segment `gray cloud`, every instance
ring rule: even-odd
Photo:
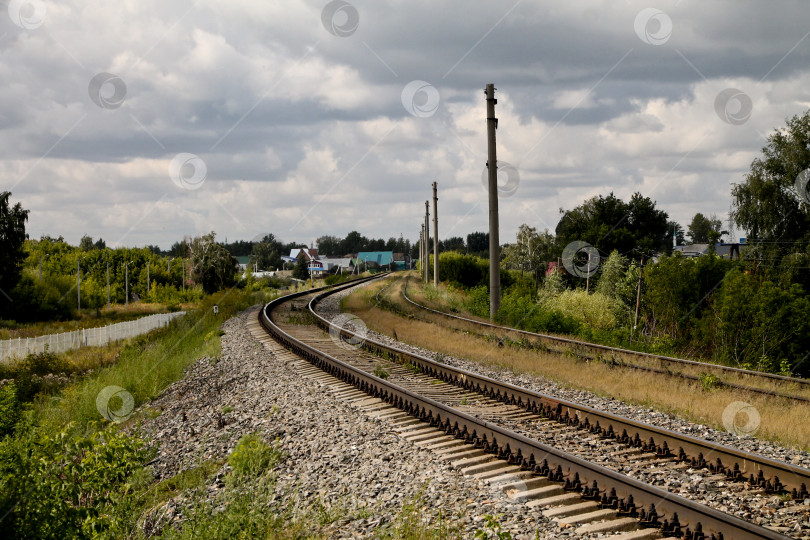
[[[306,242],[322,234],[344,234],[354,228],[373,236],[415,235],[432,180],[439,181],[442,223],[456,235],[486,228],[485,195],[478,182],[486,156],[483,85],[491,81],[498,87],[499,157],[519,167],[522,181],[515,196],[502,203],[503,240],[523,222],[554,228],[560,207],[570,208],[589,196],[610,191],[626,197],[636,190],[651,196],[674,218],[685,224],[695,212],[726,214],[730,182],[739,181],[764,142],[763,136],[810,106],[810,18],[801,2],[660,3],[672,23],[672,34],[661,46],[644,43],[634,32],[634,17],[649,4],[601,2],[579,5],[533,2],[353,2],[360,17],[356,32],[345,38],[328,33],[321,22],[322,4],[245,1],[226,3],[143,2],[132,5],[86,5],[76,2],[48,2],[43,26],[25,30],[0,13],[0,146],[0,189],[10,189],[31,213],[30,234],[62,234],[75,243],[83,233],[127,244],[169,244],[183,235],[216,230],[222,238],[249,238],[265,229]],[[168,176],[169,162],[180,152],[196,153],[208,166],[204,185],[192,192],[177,188]],[[742,126],[727,125],[714,113],[714,96],[729,87],[742,89],[753,101],[752,115]],[[417,119],[402,107],[401,90],[412,80],[427,81],[437,89],[441,99],[435,114]],[[118,75],[127,87],[121,107],[101,109],[88,94],[90,79],[102,72]]]

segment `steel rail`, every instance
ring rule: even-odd
[[[354,367],[299,340],[285,332],[272,321],[271,311],[283,303],[308,294],[314,291],[303,291],[270,301],[259,313],[259,322],[271,336],[288,349],[328,373],[454,436],[539,476],[546,476],[549,480],[564,483],[566,490],[580,492],[584,498],[599,501],[602,507],[615,509],[619,516],[629,516],[638,519],[641,526],[659,528],[664,535],[688,538],[709,538],[729,540],[757,538],[774,539],[787,538],[776,532],[673,494],[574,456],[491,423],[474,417],[406,389]]]
[[[396,361],[413,365],[429,376],[502,402],[524,408],[529,412],[576,427],[580,427],[600,437],[613,439],[648,452],[653,452],[661,458],[671,458],[698,468],[708,468],[712,473],[725,475],[732,481],[749,481],[753,487],[758,487],[769,493],[789,492],[794,499],[803,499],[809,496],[807,488],[810,483],[810,470],[774,460],[694,437],[530,390],[438,362],[420,355],[390,346],[332,324],[329,320],[317,313],[315,308],[320,301],[337,290],[322,292],[309,302],[309,309],[319,327],[333,335],[338,335],[352,343],[361,343],[362,347],[377,355],[387,354]]]
[[[523,330],[451,314],[425,306],[411,299],[407,294],[407,286],[409,279],[405,277],[405,284],[403,288],[403,296],[406,301],[418,308],[447,318],[459,320],[476,325],[516,334],[539,338],[550,341],[616,353],[626,354],[670,363],[715,370],[758,378],[772,379],[788,383],[793,383],[803,386],[810,386],[810,379],[791,377],[771,373],[749,370],[728,366],[666,356],[597,344],[578,340]],[[740,385],[719,380],[717,384],[731,388],[753,392],[771,396],[810,403],[810,398]],[[691,380],[700,381],[699,377],[681,373],[675,374],[666,370],[630,364],[620,363],[620,366],[661,374],[674,375]]]

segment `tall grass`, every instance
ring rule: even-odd
[[[174,320],[168,327],[134,339],[131,344],[122,349],[116,362],[97,371],[93,376],[81,380],[65,389],[61,396],[37,403],[35,411],[39,423],[44,427],[52,429],[71,423],[77,426],[84,426],[88,421],[100,419],[95,401],[101,390],[108,386],[121,386],[134,397],[136,405],[156,398],[168,385],[182,377],[184,371],[189,365],[202,356],[217,357],[220,351],[219,327],[224,321],[246,308],[261,300],[261,294],[249,294],[234,290],[228,290],[208,297],[202,304],[200,308]],[[213,314],[213,304],[218,304],[218,315]]]

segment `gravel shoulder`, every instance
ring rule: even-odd
[[[220,359],[202,358],[188,369],[186,378],[171,385],[161,397],[148,405],[162,413],[142,424],[142,432],[151,438],[158,451],[151,468],[158,479],[169,478],[206,460],[225,458],[242,435],[258,431],[268,442],[276,439],[286,458],[277,469],[277,494],[296,493],[302,509],[317,503],[342,515],[320,531],[329,538],[357,538],[370,536],[396,519],[404,503],[421,498],[420,515],[435,516],[440,512],[461,524],[464,538],[472,538],[478,528],[483,528],[485,514],[497,514],[504,529],[519,538],[555,538],[576,536],[571,529],[561,529],[524,505],[515,503],[498,490],[462,475],[434,454],[399,437],[385,420],[372,419],[326,392],[318,382],[299,375],[291,364],[276,360],[274,354],[253,338],[245,324],[249,317],[256,317],[254,309],[223,323],[222,352]],[[171,501],[158,511],[171,520],[182,519],[182,501]],[[230,469],[224,464],[207,488],[207,496],[213,498],[223,485],[222,479]]]

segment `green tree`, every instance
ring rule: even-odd
[[[450,251],[465,252],[465,248],[464,239],[461,237],[451,237],[444,240],[439,240],[439,251],[441,252]]]
[[[735,268],[728,273],[711,306],[712,316],[704,318],[707,328],[705,341],[717,359],[726,363],[771,372],[785,372],[789,370],[802,376],[810,375],[810,364],[805,362],[810,341],[810,300],[799,285],[794,284],[786,288]]]
[[[26,238],[25,229],[25,223],[28,219],[29,211],[23,209],[19,202],[10,207],[10,201],[11,192],[0,192],[0,313],[6,311],[10,292],[20,279],[23,262],[26,256],[23,247]]]
[[[555,230],[559,245],[564,246],[576,240],[588,242],[602,253],[609,253],[615,250],[629,256],[632,252],[647,253],[654,251],[670,252],[671,248],[671,239],[667,213],[655,208],[655,202],[639,193],[635,193],[627,204],[610,193],[607,197],[597,196],[585,201],[582,205],[567,211],[561,209],[562,216]]]
[[[277,251],[273,249],[272,245],[267,242],[258,242],[253,245],[253,249],[251,255],[251,262],[257,265],[259,270],[268,270],[272,268],[281,268],[282,262]]]
[[[615,249],[600,267],[600,276],[596,287],[595,292],[603,294],[609,297],[617,299],[624,302],[627,295],[625,278],[628,267],[628,259],[622,255]]]
[[[320,237],[315,241],[319,252],[319,254],[326,256],[341,256],[343,253],[341,243],[341,239],[336,236],[326,235]]]
[[[293,270],[292,277],[303,280],[309,279],[309,273],[306,258],[302,253],[297,260],[295,266]]]
[[[534,277],[535,283],[545,270],[549,261],[555,258],[556,246],[554,237],[546,229],[541,233],[537,233],[536,229],[525,224],[519,227],[515,243],[504,247],[503,252],[504,259],[503,263],[506,268],[521,269],[521,276],[525,270]]]
[[[224,247],[215,241],[215,235],[213,231],[208,234],[194,239],[190,246],[192,266],[192,276],[194,280],[202,285],[204,291],[209,294],[233,284],[237,266],[236,261]]]
[[[713,214],[709,218],[700,213],[696,213],[689,225],[687,234],[693,244],[704,243],[708,243],[713,244],[718,242],[722,234],[727,234],[727,232],[722,230],[722,221]]]
[[[800,173],[810,167],[810,109],[801,116],[795,116],[787,121],[787,126],[769,136],[767,144],[762,150],[762,155],[753,161],[749,172],[742,183],[734,185],[732,192],[732,217],[735,223],[748,232],[749,238],[785,242],[805,239],[810,223],[810,207],[797,190],[795,184]]]
[[[84,235],[81,239],[79,245],[79,250],[86,252],[94,249],[94,243],[92,238],[88,235]]]
[[[489,232],[474,232],[467,235],[466,244],[467,254],[480,255],[488,257],[489,247]]]

